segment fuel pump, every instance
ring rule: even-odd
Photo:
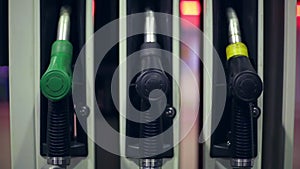
[[[259,108],[255,104],[259,96],[261,95],[263,88],[262,82],[252,65],[249,59],[248,50],[246,46],[242,41],[241,34],[239,26],[239,22],[235,12],[232,8],[227,8],[227,14],[229,26],[229,32],[228,36],[230,44],[226,47],[227,65],[228,88],[231,104],[231,132],[229,141],[231,153],[231,166],[234,168],[253,168],[253,161],[256,156],[257,143],[257,134],[254,128],[256,128],[254,121],[259,116],[260,112]]]
[[[139,98],[138,100],[140,108],[144,112],[140,114],[140,119],[146,123],[140,123],[138,128],[131,127],[128,124],[126,130],[131,132],[135,131],[139,133],[139,137],[143,139],[139,143],[133,144],[128,143],[127,154],[128,158],[138,158],[138,164],[141,169],[160,169],[163,165],[163,158],[172,158],[173,154],[172,149],[172,144],[168,144],[164,138],[158,137],[165,129],[170,127],[175,116],[176,112],[172,106],[162,107],[162,95],[170,95],[171,91],[170,88],[171,84],[171,80],[163,70],[163,68],[160,57],[163,57],[159,50],[160,46],[157,41],[155,33],[156,29],[156,24],[153,10],[147,10],[145,17],[145,29],[144,42],[141,47],[140,61],[142,70],[138,75],[133,84],[135,92],[135,97]],[[150,102],[151,100],[151,106],[155,106],[154,112],[149,110]],[[163,91],[158,94],[149,94],[155,90]],[[161,109],[165,110],[161,115],[161,112],[156,112],[155,109]],[[174,138],[166,138],[170,140]],[[161,151],[165,149],[167,151]],[[134,152],[136,153],[129,153]]]
[[[40,82],[42,94],[48,99],[47,129],[47,152],[46,152],[48,164],[58,166],[64,168],[70,164],[71,155],[70,152],[71,143],[70,126],[70,115],[69,106],[70,94],[72,79],[71,67],[72,59],[72,55],[73,49],[72,44],[68,41],[69,37],[70,27],[70,7],[61,7],[60,15],[57,32],[57,40],[52,44],[51,58],[49,66],[45,73],[43,75]]]
[[[226,16],[224,24],[228,26],[228,31],[224,34],[226,38],[220,37],[215,39],[223,46],[223,42],[225,44],[221,51],[226,51],[226,56],[220,57],[220,58],[225,69],[227,88],[224,88],[227,92],[226,104],[224,108],[222,118],[216,125],[218,125],[211,138],[210,156],[213,158],[219,158],[230,159],[231,167],[234,169],[249,169],[253,167],[255,159],[257,155],[257,121],[260,115],[260,110],[257,105],[257,101],[263,90],[263,84],[254,67],[255,61],[249,54],[247,46],[242,41],[242,34],[240,28],[239,20],[235,11],[231,8],[222,8],[222,10]],[[219,30],[223,33],[225,29]],[[223,20],[221,20],[223,26]]]

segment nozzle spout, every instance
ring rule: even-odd
[[[60,16],[58,24],[57,36],[57,40],[69,40],[70,26],[70,15],[71,9],[68,7],[62,7],[60,12]]]
[[[152,10],[148,10],[146,11],[145,28],[145,32],[144,41],[147,42],[156,42],[156,34],[155,36],[156,29],[156,25],[155,21],[154,12]]]
[[[240,30],[239,21],[237,16],[235,12],[232,8],[228,8],[227,11],[227,16],[229,24],[229,29],[228,33],[229,43],[231,44],[235,43],[242,42],[241,34]]]

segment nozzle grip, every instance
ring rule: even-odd
[[[43,75],[40,82],[42,94],[46,97],[52,101],[57,101],[62,99],[63,98],[70,92],[72,83],[72,75],[71,71],[72,55],[73,48],[71,43],[69,41],[65,40],[58,40],[53,43],[51,52],[51,56],[50,63],[46,71]]]
[[[262,92],[263,88],[262,80],[254,69],[248,57],[242,56],[236,56],[228,60],[228,68],[230,88],[230,92],[232,96],[242,101],[247,102],[252,102],[258,99]]]

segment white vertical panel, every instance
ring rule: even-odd
[[[257,68],[258,74],[261,78],[263,81],[263,74],[264,54],[264,9],[264,1],[258,1],[258,43],[257,47],[258,51],[257,56],[257,63],[258,67]],[[257,125],[258,123],[258,132],[257,130],[258,138],[258,153],[257,157],[255,161],[254,167],[255,169],[259,169],[261,168],[262,160],[262,150],[263,124],[263,110],[262,113],[258,120]],[[258,100],[258,106],[262,111],[263,109],[263,92],[262,94]]]
[[[86,46],[86,95],[87,99],[86,101],[87,105],[90,109],[90,113],[87,119],[88,149],[88,155],[86,159],[85,160],[86,165],[88,169],[94,169],[95,167],[95,144],[91,138],[95,138],[95,128],[94,109],[95,105],[94,101],[95,95],[95,91],[94,60],[93,45],[88,45],[90,46]],[[94,32],[94,28],[92,12],[92,0],[86,0],[86,41],[89,41]]]
[[[36,92],[37,84],[37,80],[39,68],[34,58],[39,57],[39,47],[37,39],[39,38],[39,5],[38,1],[30,0],[26,1],[20,0],[15,0],[13,1],[9,1],[9,72],[10,94],[10,118],[11,152],[11,167],[14,169],[24,168],[33,169],[36,167],[36,147],[37,143],[35,139],[35,128],[37,127],[35,123],[35,103],[37,94]]]
[[[89,107],[91,112],[87,120],[88,138],[88,151],[89,153],[87,159],[86,158],[88,169],[94,169],[95,167],[95,143],[89,138],[95,138],[95,121],[94,112],[95,105],[94,101],[95,95],[95,81],[94,76],[95,78],[94,71],[94,55],[93,50],[94,52],[93,45],[86,48],[87,55],[86,56],[86,78],[87,106]],[[86,41],[89,41],[94,32],[94,26],[92,12],[92,7],[93,9],[92,2],[94,0],[87,0],[86,3]]]
[[[209,118],[211,118],[210,115],[212,104],[212,89],[211,84],[213,84],[212,79],[208,73],[206,72],[210,72],[213,73],[213,49],[211,45],[210,45],[213,41],[213,1],[211,0],[204,0],[203,4],[204,2],[203,8],[204,6],[203,12],[204,26],[203,24],[204,36],[205,37],[203,40],[204,44],[203,51],[203,66],[204,64],[207,71],[203,71],[203,88],[206,90],[203,90],[203,99],[204,97],[203,106],[203,119],[205,120]],[[214,169],[215,161],[215,160],[210,157],[210,144],[211,140],[209,138],[203,145],[203,169]],[[211,120],[209,120],[210,123],[208,124],[207,131],[203,131],[203,133],[210,133],[211,129]]]
[[[93,43],[89,42],[85,49],[86,49],[85,65],[86,89],[86,102],[88,109],[89,107],[90,112],[87,118],[87,132],[86,130],[88,137],[88,153],[87,157],[73,158],[71,160],[71,165],[68,167],[75,169],[95,169],[95,142],[94,144],[95,136],[95,122],[94,111],[95,113],[94,107],[95,105],[94,100],[95,96],[94,92],[95,90],[94,67],[94,60]],[[86,43],[87,41],[91,41],[93,40],[92,36],[94,32],[94,28],[92,12],[92,0],[86,0],[86,17],[85,15],[86,23]]]
[[[284,159],[284,169],[289,169],[293,168],[294,132],[295,95],[296,89],[296,36],[297,38],[296,31],[296,27],[297,29],[296,22],[296,0],[285,0],[285,21],[284,26],[285,24],[284,43],[284,66],[283,89],[283,99],[282,113],[283,111],[282,118],[282,123],[285,133],[285,139],[284,144],[285,142]]]
[[[34,59],[34,67],[35,71],[34,76],[34,84],[35,82],[34,90],[35,105],[34,103],[35,110],[35,129],[34,127],[35,133],[35,149],[36,153],[35,154],[35,158],[36,168],[39,169],[46,164],[46,159],[43,158],[40,154],[40,109],[40,60],[41,56],[40,55],[40,1],[38,0],[34,0],[34,25],[35,23],[34,39],[33,43],[34,47],[34,55],[32,56]]]
[[[93,43],[89,42],[89,44],[86,48],[86,61],[85,59],[86,65],[85,67],[86,69],[85,75],[86,79],[86,103],[90,110],[90,114],[87,118],[87,120],[88,150],[88,156],[85,158],[81,158],[73,159],[71,160],[74,166],[74,169],[94,169],[95,167],[95,142],[94,144],[95,136],[95,129],[94,108],[95,104],[94,101],[95,95],[94,90],[95,92],[94,65],[94,57],[93,48]],[[86,17],[85,15],[86,21],[86,41],[90,41],[93,39],[90,39],[94,32],[94,28],[92,12],[92,0],[86,0]]]
[[[127,39],[125,39],[119,42],[119,71],[120,69],[119,76],[119,103],[120,109],[119,107],[120,113],[119,119],[120,125],[120,131],[121,135],[126,135],[126,118],[121,114],[126,114],[127,109],[126,108],[127,102],[126,97],[126,88],[127,78],[126,80],[127,74],[127,65],[126,61],[127,55]],[[119,38],[126,37],[127,33],[127,21],[125,17],[127,16],[127,1],[125,0],[120,0],[119,3],[120,3],[119,12],[120,21],[119,26]],[[121,157],[121,169],[125,169],[130,168],[134,169],[135,168],[137,169],[138,167],[134,162],[130,160],[125,157]],[[121,155],[125,156],[126,148],[126,140],[121,137],[120,138],[120,151]]]
[[[165,162],[163,169],[179,169],[179,144],[174,147],[174,157],[171,159],[164,160]],[[179,60],[180,58],[176,59],[172,59],[172,71],[173,85],[177,85],[180,81],[180,64]],[[177,114],[175,118],[174,117],[174,121],[179,121],[180,117],[180,108],[179,104],[180,98],[180,94],[177,90],[176,87],[173,87],[172,96],[173,94],[173,105],[176,110],[177,110]],[[173,39],[172,44],[172,49],[173,57],[180,57],[180,47],[179,42],[177,39]],[[172,23],[172,32],[174,37],[179,37],[180,31],[180,24],[177,19],[174,19]],[[180,123],[173,123],[173,134],[174,142],[179,139],[180,135],[179,130],[180,132]],[[172,12],[174,17],[180,17],[179,12],[179,0],[173,0],[173,10]]]

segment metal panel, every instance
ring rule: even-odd
[[[126,61],[127,53],[127,40],[124,40],[119,43],[119,60],[120,68],[119,79],[120,85],[118,86],[126,86],[127,80],[126,82],[127,72],[127,65]],[[120,4],[119,8],[119,12],[120,18],[125,18],[118,24],[120,24],[119,31],[119,37],[126,37],[127,27],[126,14],[127,16],[127,5],[125,0],[120,0],[119,3]],[[125,155],[126,145],[126,140],[121,138],[120,143],[120,152],[122,156],[121,159],[121,169],[133,168],[137,168],[137,166],[131,161],[127,159],[126,159]],[[123,89],[125,88],[119,87],[119,100],[120,106],[119,111],[120,109],[120,114],[124,114],[122,113],[123,111],[125,115],[127,102],[126,101],[126,90]],[[122,116],[120,116],[120,133],[124,135],[126,135],[126,118]]]
[[[207,72],[213,72],[213,50],[210,44],[213,40],[213,1],[211,0],[204,0],[203,19],[204,19],[203,28],[205,36],[204,41],[203,39],[204,44],[203,51],[203,65],[205,65],[207,71],[203,71],[203,88],[207,90],[203,90],[203,98],[205,98],[205,101],[203,101],[203,119],[207,119],[211,118],[209,112],[211,111],[212,103],[212,90],[211,83],[212,85],[212,80]],[[210,158],[210,144],[211,140],[209,138],[203,145],[203,168],[206,169],[213,169],[216,161],[214,159]],[[206,136],[211,130],[211,120],[209,120],[206,128],[206,131],[201,131],[205,134],[205,138]]]
[[[36,148],[37,143],[35,139],[36,135],[35,130],[37,127],[35,121],[35,103],[38,94],[35,88],[39,88],[37,76],[39,78],[39,68],[36,62],[36,58],[39,57],[39,1],[30,0],[28,1],[16,0],[14,1],[9,1],[9,58],[10,68],[9,66],[10,76],[10,119],[11,141],[11,165],[13,169],[24,168],[36,168]]]
[[[283,92],[283,103],[282,108],[283,114],[282,123],[284,130],[285,135],[284,142],[285,143],[284,150],[284,169],[289,169],[293,168],[293,161],[294,139],[294,128],[295,106],[296,79],[296,37],[297,39],[296,31],[297,27],[296,25],[297,21],[295,17],[296,17],[296,8],[297,0],[285,0],[285,10],[284,45],[284,57]]]
[[[70,168],[79,169],[94,169],[95,167],[95,142],[94,144],[95,136],[95,130],[94,109],[95,104],[94,101],[95,95],[94,93],[95,89],[94,68],[94,64],[93,45],[84,46],[86,47],[86,67],[85,65],[86,70],[85,75],[86,73],[86,102],[91,112],[87,118],[87,124],[88,146],[88,156],[85,158],[72,159],[73,161],[73,166]],[[92,36],[94,31],[92,11],[92,0],[86,0],[86,37],[86,41],[90,41]],[[90,42],[88,43],[91,44]]]
[[[264,16],[264,2],[262,1],[258,1],[258,43],[257,47],[258,45],[257,51],[258,49],[257,58],[257,69],[258,75],[262,78],[260,79],[264,79],[263,74],[264,74],[263,70],[264,60]],[[258,120],[257,123],[258,124],[257,129],[258,138],[257,139],[258,143],[257,149],[258,147],[256,162],[255,160],[254,168],[259,169],[261,168],[262,158],[262,150],[263,122],[263,116],[261,115]],[[265,93],[262,93],[262,94],[258,100],[258,108],[259,106],[262,111],[263,109],[263,94]]]
[[[174,146],[174,157],[166,162],[163,167],[163,169],[179,169],[179,156],[180,158],[179,151],[179,146],[180,144]],[[172,59],[172,72],[173,84],[174,84],[181,85],[177,83],[181,82],[180,81],[180,65],[179,60],[180,58],[176,59]],[[173,93],[172,91],[173,97],[173,103],[174,107],[177,111],[178,112],[174,120],[175,121],[179,121],[180,117],[180,92],[179,94],[175,87],[173,87]],[[180,56],[180,47],[178,39],[174,38],[172,44],[172,52],[174,57],[178,56],[179,58]],[[180,31],[180,24],[178,20],[173,20],[173,29],[172,29],[174,37],[179,37]],[[180,128],[179,123],[173,123],[174,140],[178,140],[180,136]],[[179,0],[173,0],[173,16],[177,17],[181,17],[179,15]]]

